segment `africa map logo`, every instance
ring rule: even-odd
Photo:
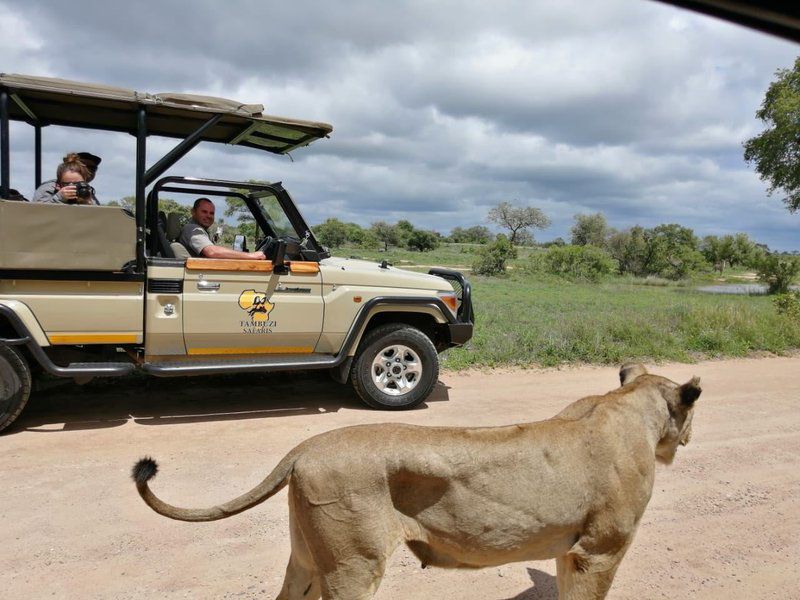
[[[266,321],[275,305],[267,300],[266,293],[259,293],[252,289],[242,291],[237,304],[250,315],[251,319],[255,322]]]

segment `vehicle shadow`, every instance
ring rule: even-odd
[[[531,568],[527,568],[528,574],[534,586],[507,600],[554,600],[558,597],[557,582],[556,577],[537,569]]]
[[[181,378],[155,378],[138,375],[123,378],[97,379],[79,387],[70,380],[48,382],[45,389],[34,391],[26,408],[6,434],[24,431],[47,433],[116,427],[131,421],[141,425],[157,425],[199,422],[269,418],[296,415],[315,415],[336,412],[340,409],[371,410],[362,403],[350,385],[334,383],[325,371],[224,375]],[[448,400],[448,387],[439,381],[426,403]],[[426,409],[425,402],[418,409]]]

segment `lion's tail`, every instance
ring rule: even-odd
[[[184,521],[211,521],[223,519],[244,511],[263,502],[281,490],[287,483],[297,457],[296,451],[292,451],[285,457],[281,461],[265,479],[251,490],[236,498],[225,503],[205,509],[190,509],[173,506],[159,499],[150,489],[148,483],[158,473],[158,465],[152,458],[148,457],[143,458],[134,465],[131,475],[135,483],[139,494],[147,505],[159,514],[172,519]]]

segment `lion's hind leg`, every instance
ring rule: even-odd
[[[577,544],[566,554],[556,558],[558,596],[559,600],[601,600],[605,598],[611,586],[618,567],[630,543],[625,543],[622,547],[603,555],[593,555],[588,553]]]
[[[298,559],[294,551],[293,551],[288,564],[282,588],[276,600],[318,600],[322,595],[319,576],[314,569],[305,564],[303,560]]]
[[[322,596],[320,577],[313,558],[308,548],[297,520],[293,503],[289,501],[291,553],[282,588],[276,600],[317,600]]]

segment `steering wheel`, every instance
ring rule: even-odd
[[[256,251],[263,251],[265,248],[276,240],[270,236],[266,236],[257,246],[255,250]]]

